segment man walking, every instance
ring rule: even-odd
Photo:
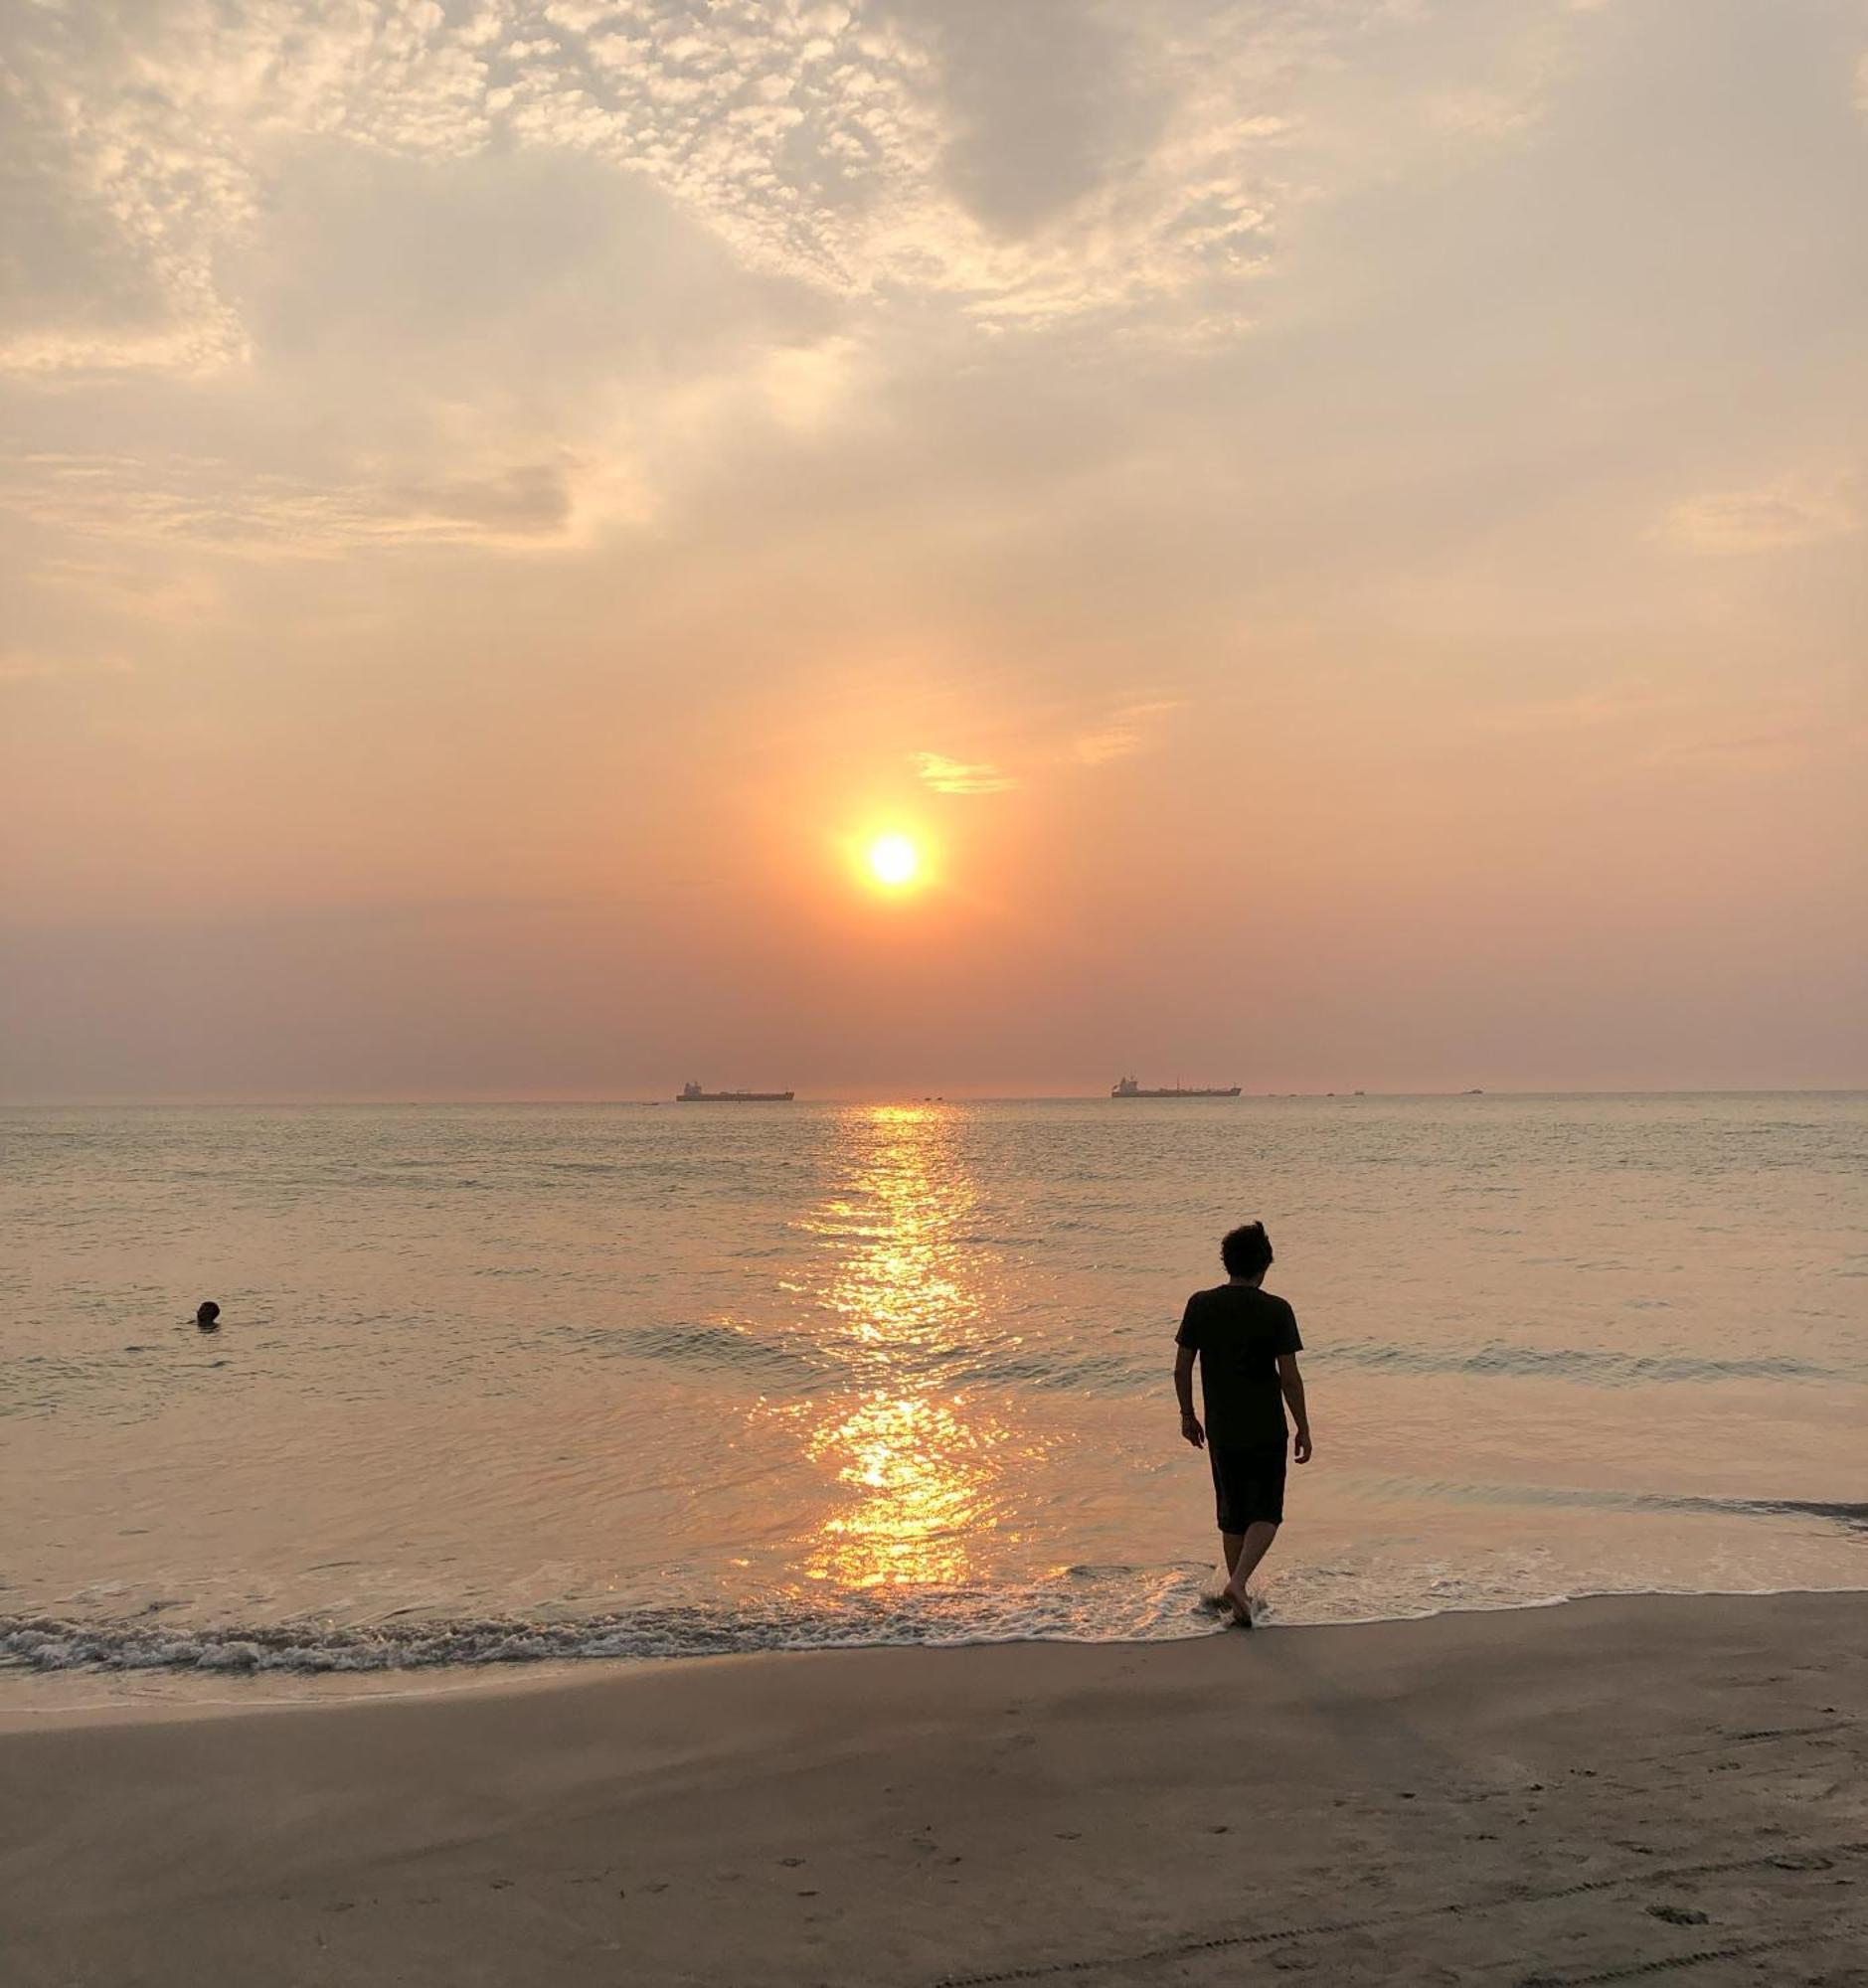
[[[1306,1464],[1313,1452],[1297,1356],[1302,1344],[1291,1305],[1262,1288],[1274,1254],[1263,1224],[1255,1222],[1229,1232],[1220,1245],[1227,1282],[1189,1297],[1176,1338],[1175,1381],[1184,1439],[1208,1450],[1229,1579],[1223,1597],[1240,1626],[1252,1627],[1247,1581],[1271,1547],[1282,1521],[1288,1433],[1283,1409],[1287,1401],[1295,1427],[1295,1461]],[[1192,1375],[1198,1356],[1206,1417],[1204,1427],[1193,1407]]]

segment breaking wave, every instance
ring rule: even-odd
[[[1169,1640],[1211,1630],[1216,1618],[1200,1604],[1209,1570],[1188,1565],[1142,1574],[1130,1569],[1081,1567],[1039,1586],[845,1591],[831,1603],[812,1597],[776,1597],[765,1606],[651,1605],[578,1618],[444,1618],[340,1626],[309,1619],[257,1625],[215,1625],[0,1616],[0,1663],[33,1670],[353,1673],[615,1659],[644,1660],[892,1645],[934,1647],[1020,1641]]]

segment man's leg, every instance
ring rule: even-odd
[[[1245,1542],[1245,1534],[1226,1532],[1222,1534],[1224,1558],[1229,1581],[1236,1571]]]
[[[1225,1535],[1230,1578],[1227,1592],[1237,1611],[1243,1614],[1248,1610],[1247,1583],[1275,1539],[1278,1525],[1269,1521],[1254,1521],[1243,1536]]]

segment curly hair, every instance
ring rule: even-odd
[[[1229,1275],[1247,1277],[1263,1273],[1274,1262],[1274,1250],[1263,1222],[1253,1222],[1234,1229],[1224,1237],[1221,1245],[1222,1261]]]

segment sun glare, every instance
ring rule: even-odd
[[[867,853],[868,867],[875,880],[886,888],[900,889],[914,882],[921,867],[920,856],[914,844],[904,835],[893,833],[881,836],[872,842]]]

